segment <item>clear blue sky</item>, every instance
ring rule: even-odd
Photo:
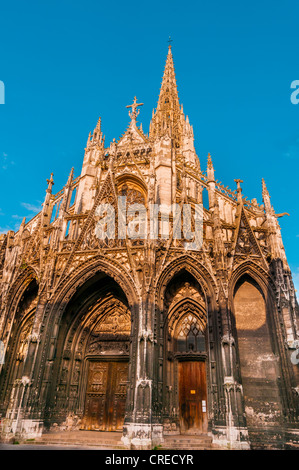
[[[125,106],[131,103],[134,96],[144,103],[139,118],[147,132],[152,111],[156,105],[167,52],[167,39],[171,35],[180,100],[194,127],[196,149],[205,170],[208,151],[212,154],[217,179],[235,189],[234,177],[243,179],[243,193],[250,199],[256,197],[261,203],[261,177],[265,178],[276,212],[289,212],[291,216],[280,219],[285,247],[296,285],[299,290],[298,217],[299,122],[299,106],[290,103],[291,81],[299,79],[299,4],[297,0],[205,1],[106,1],[76,0],[2,2],[0,16],[0,79],[5,83],[6,105],[0,105],[0,175],[1,181],[0,230],[17,229],[23,216],[31,217],[39,210],[45,194],[46,180],[53,171],[55,180],[54,192],[58,192],[65,183],[71,167],[75,167],[75,176],[79,176],[88,134],[101,115],[107,144],[125,131],[129,120]]]

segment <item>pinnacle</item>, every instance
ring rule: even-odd
[[[48,185],[47,188],[46,192],[51,194],[52,192],[52,186],[54,185],[53,174],[54,173],[51,173],[50,177],[51,178],[46,180]]]
[[[74,171],[74,167],[72,167],[68,178],[67,185],[70,185],[73,179]]]
[[[264,178],[262,178],[262,192],[265,194],[269,195],[269,194]]]
[[[213,165],[212,160],[210,153],[208,153],[208,167],[209,169],[213,169]]]
[[[50,177],[51,178],[46,180],[48,184],[49,187],[51,184],[51,187],[54,183],[53,177],[53,173],[51,173]]]
[[[22,221],[20,225],[20,229],[25,227],[26,221],[26,217],[23,217]]]
[[[96,127],[96,129],[100,129],[101,131],[101,117],[99,117]]]

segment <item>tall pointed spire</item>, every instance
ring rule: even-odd
[[[171,47],[171,45],[169,45],[165,68],[164,71],[160,93],[157,110],[163,108],[164,102],[163,98],[170,98],[170,103],[178,108],[179,108],[179,101],[176,81],[174,65]]]
[[[150,129],[150,137],[160,137],[166,134],[174,138],[177,146],[180,146],[183,125],[181,112],[178,95],[175,73],[172,53],[171,46],[169,45],[167,58],[158,102],[156,111],[153,117]]]
[[[262,177],[262,195],[264,203],[266,213],[272,214],[273,213],[273,209],[271,205],[270,197],[269,192],[266,185],[265,181]]]

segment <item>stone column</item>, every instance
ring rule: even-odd
[[[10,429],[11,437],[14,435],[20,438],[33,438],[42,434],[43,425],[42,416],[37,416],[35,412],[36,396],[33,397],[34,391],[33,383],[35,380],[36,365],[41,343],[39,333],[44,310],[45,310],[45,299],[40,298],[36,311],[34,323],[31,333],[28,338],[28,346],[21,378],[16,380],[11,393],[10,404],[6,414],[6,423]],[[3,433],[7,434],[7,426]]]
[[[154,352],[155,344],[153,331],[154,313],[154,299],[153,292],[145,286],[143,292],[146,291],[138,306],[138,324],[133,337],[131,363],[131,375],[132,385],[129,384],[130,390],[128,399],[131,401],[128,405],[130,409],[126,416],[122,440],[127,447],[133,449],[151,449],[162,441],[162,426],[153,415],[153,399],[154,377],[156,369],[154,362]]]

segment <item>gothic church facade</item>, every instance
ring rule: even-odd
[[[10,231],[0,238],[1,311],[0,320],[0,338],[5,351],[0,378],[1,435],[4,440],[16,436],[32,438],[57,430],[90,430],[99,431],[119,431],[126,448],[147,449],[162,443],[167,435],[211,435],[214,443],[225,447],[241,449],[270,448],[290,448],[298,443],[299,367],[295,359],[299,337],[298,309],[291,273],[288,265],[277,218],[284,214],[275,214],[264,180],[262,184],[263,205],[242,195],[242,180],[236,180],[236,190],[231,190],[215,180],[212,158],[208,155],[207,172],[202,171],[194,146],[193,130],[179,102],[171,47],[169,47],[159,99],[147,135],[137,123],[140,104],[135,99],[130,108],[130,123],[122,137],[106,147],[100,121],[87,141],[81,175],[75,179],[72,170],[64,189],[53,194],[53,174],[49,179],[41,212],[28,222],[24,220],[17,232]],[[98,238],[99,205],[107,204],[114,209],[116,233],[120,223],[119,196],[125,196],[127,210],[133,204],[160,204],[159,226],[164,225],[163,207],[200,206],[205,200],[206,193],[208,202],[202,210],[202,243],[199,249],[186,249],[186,234],[175,238],[173,214],[168,214],[170,223],[169,236],[156,239],[136,237]],[[194,214],[190,223],[194,229]]]

